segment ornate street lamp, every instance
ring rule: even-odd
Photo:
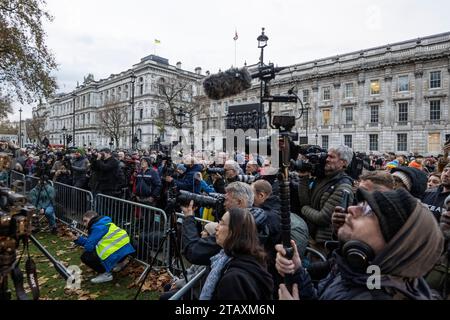
[[[265,28],[262,28],[262,33],[257,38],[258,44],[258,48],[262,49],[261,50],[260,59],[260,70],[262,70],[264,66],[264,60],[263,62],[264,56],[264,49],[267,45],[267,42],[269,38],[266,36],[264,32]],[[259,139],[259,132],[261,128],[261,121],[263,109],[263,89],[264,85],[262,80],[260,86],[260,105],[258,111],[258,117],[257,136]]]
[[[131,73],[130,79],[131,77],[131,102],[132,120],[131,127],[132,133],[131,131],[132,143],[132,150],[134,150],[137,148],[135,147],[136,139],[134,129],[134,116],[135,118],[134,111],[134,90],[136,78],[136,77],[133,70]]]
[[[75,148],[75,107],[76,97],[77,97],[75,93],[72,94],[73,100],[73,119],[72,123],[73,125],[72,132],[73,130],[72,139],[72,144]]]
[[[309,142],[308,135],[309,119],[309,106],[310,106],[309,102],[305,104],[306,114],[305,113],[306,119],[306,144],[310,143]]]
[[[21,107],[19,110],[19,133],[18,135],[19,147],[22,148],[22,125],[21,114],[23,110],[22,109]]]
[[[63,134],[64,148],[65,150],[66,148],[66,132],[67,130],[64,125],[62,129]]]

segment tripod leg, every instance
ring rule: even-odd
[[[152,258],[150,265],[146,270],[141,278],[142,278],[141,283],[138,290],[135,295],[134,300],[136,300],[140,293],[148,275],[152,269],[155,263],[156,259],[158,255],[161,251],[165,242],[167,239],[169,235],[169,231],[167,231],[163,238],[160,241],[159,246],[155,254]]]
[[[176,232],[177,232],[174,228],[171,232],[171,240],[175,249],[175,257],[179,259],[181,266],[182,270],[186,283],[189,281],[186,270],[181,253],[180,249]]]
[[[6,275],[4,276],[0,276],[0,301],[11,300],[11,293],[8,289],[8,276]]]

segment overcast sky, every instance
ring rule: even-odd
[[[220,69],[224,70],[235,64],[235,42],[233,38],[236,30],[238,34],[237,47],[237,66],[256,63],[260,57],[256,39],[261,32],[261,27],[265,27],[269,40],[265,52],[265,62],[271,61],[280,66],[298,63],[353,51],[434,34],[450,31],[450,2],[443,0],[380,0],[376,1],[360,0],[344,0],[340,1],[324,0],[307,1],[299,0],[226,0],[222,1],[208,0],[126,0],[47,0],[47,8],[54,17],[54,21],[45,25],[48,46],[55,55],[59,68],[55,73],[59,87],[58,92],[70,92],[89,73],[93,73],[96,81],[129,68],[143,57],[154,53],[169,59],[170,64],[175,65],[178,61],[182,62],[182,68],[191,71],[198,66],[213,73]],[[24,105],[23,118],[31,117],[31,106]],[[11,119],[19,120],[18,111]],[[161,40],[159,45],[154,44],[155,39]]]

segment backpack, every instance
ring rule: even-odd
[[[301,217],[296,214],[291,212],[290,214],[291,226],[291,239],[295,241],[300,257],[303,257],[309,240],[309,234],[308,227],[305,221]]]

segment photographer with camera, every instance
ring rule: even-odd
[[[37,209],[40,213],[45,215],[49,223],[49,225],[52,234],[57,234],[55,210],[53,202],[55,198],[55,191],[52,185],[48,181],[48,176],[43,176],[38,183],[35,188],[32,189],[29,195],[30,201]]]
[[[237,182],[253,183],[259,176],[253,175],[244,175],[242,169],[236,161],[232,160],[227,160],[225,163],[223,168],[209,168],[207,173],[209,173],[213,183],[213,187],[216,191],[216,192],[224,194],[226,186],[232,183]]]
[[[255,220],[258,231],[258,235],[261,245],[265,247],[266,252],[273,253],[274,249],[274,242],[279,238],[280,222],[279,218],[272,216],[268,218],[266,213],[262,208],[253,207],[255,197],[251,186],[245,183],[239,182],[235,182],[226,187],[225,200],[223,204],[225,211],[235,208],[249,209]],[[200,238],[194,217],[192,208],[181,206],[182,210],[185,215],[182,234],[183,236],[183,251],[185,256],[188,261],[194,264],[205,265],[209,265],[209,259],[220,251],[220,247],[215,242],[215,237]]]
[[[50,178],[54,180],[55,175],[56,173],[61,167],[63,163],[64,156],[63,156],[62,152],[56,152],[55,157],[56,155],[56,157],[55,161],[50,171]]]
[[[90,281],[95,284],[113,281],[112,271],[117,272],[121,271],[129,261],[128,257],[136,251],[131,244],[130,239],[126,231],[116,226],[112,221],[110,217],[104,216],[100,216],[96,211],[86,211],[83,216],[83,224],[88,230],[88,237],[72,235],[72,239],[75,244],[82,246],[85,250],[81,256],[81,261],[89,267],[100,274]]]
[[[39,155],[39,159],[36,163],[34,175],[37,177],[42,177],[44,176],[49,177],[51,173],[50,172],[53,165],[50,161],[50,159],[46,153],[46,151],[41,151],[41,154]]]
[[[84,149],[76,148],[72,154],[71,171],[73,174],[73,186],[82,189],[86,189],[88,180],[87,175],[89,164],[89,160],[86,158]]]
[[[319,155],[319,162],[313,170],[313,175],[323,170],[323,176],[315,176],[311,182],[309,173],[299,173],[300,177],[299,188],[299,198],[301,210],[301,215],[308,224],[312,241],[311,245],[316,249],[325,253],[324,243],[332,239],[332,228],[331,217],[334,211],[335,207],[341,203],[344,192],[348,191],[350,195],[349,203],[353,201],[352,179],[344,172],[352,160],[353,154],[352,149],[347,146],[342,145],[335,148],[330,148],[327,153],[325,162],[322,161],[325,155]],[[324,164],[324,168],[316,168]]]
[[[177,166],[177,170],[181,170],[184,171],[181,177],[175,178],[169,175],[165,177],[165,181],[168,183],[174,182],[178,190],[184,190],[190,192],[194,192],[194,177],[195,173],[202,171],[202,166],[194,162],[195,158],[187,155],[184,159],[184,166]]]

